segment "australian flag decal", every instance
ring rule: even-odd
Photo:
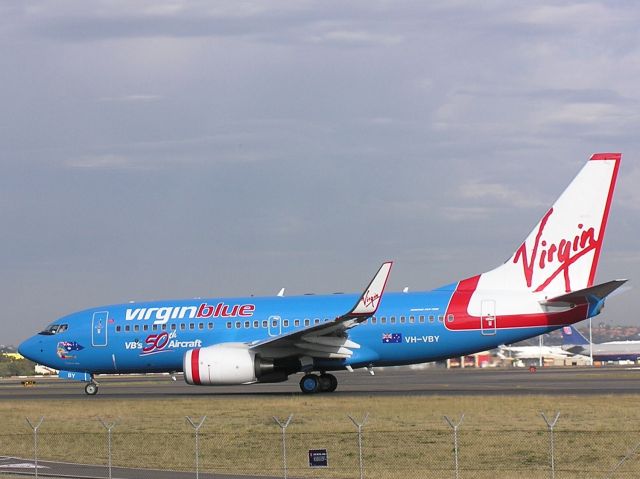
[[[382,338],[382,342],[385,343],[402,343],[402,333],[383,333]]]
[[[63,341],[58,344],[59,347],[62,348],[68,352],[77,351],[84,349],[84,347],[78,343],[74,341]]]

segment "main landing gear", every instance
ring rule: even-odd
[[[92,382],[88,382],[85,386],[85,393],[90,396],[96,395],[98,391],[98,386],[95,382],[91,381]]]
[[[331,374],[323,373],[319,375],[313,374],[305,374],[299,382],[301,391],[306,394],[310,394],[320,392],[332,392],[336,390],[338,383],[337,378]]]

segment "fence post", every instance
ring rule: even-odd
[[[362,422],[358,423],[351,415],[347,415],[349,418],[357,428],[358,432],[359,461],[360,475],[360,479],[364,478],[363,458],[362,451],[362,428],[365,424],[368,418],[369,414],[368,411],[363,418]]]
[[[118,422],[114,421],[110,424],[106,423],[102,418],[98,417],[98,420],[107,431],[108,435],[108,479],[112,479],[112,430]]]
[[[457,424],[454,424],[447,416],[443,416],[446,421],[453,430],[454,434],[454,456],[455,474],[455,478],[459,479],[459,468],[458,445],[458,427],[462,424],[464,417],[464,412],[460,418]]]
[[[541,415],[547,425],[549,431],[550,463],[551,469],[550,471],[551,475],[551,479],[555,479],[555,464],[554,441],[554,432],[553,430],[560,416],[560,412],[557,412],[555,417],[551,423],[542,411]]]
[[[196,475],[196,479],[200,478],[199,477],[199,431],[203,424],[207,416],[206,415],[202,417],[199,423],[196,424],[189,416],[185,416],[188,421],[193,428],[195,433],[195,459]]]
[[[277,417],[273,416],[275,423],[281,428],[282,434],[282,441],[283,463],[283,469],[284,479],[287,479],[287,469],[286,446],[286,437],[285,433],[286,429],[289,425],[293,417],[292,413],[285,422],[281,422]]]
[[[38,429],[44,420],[44,416],[42,416],[37,424],[34,425],[29,418],[25,418],[27,422],[32,429],[34,433],[34,451],[35,473],[35,478],[38,479],[38,455],[37,450],[38,440]]]
[[[635,446],[632,450],[625,455],[607,475],[605,479],[610,479],[615,472],[630,458],[636,454],[640,448],[640,443],[639,443],[635,445]]]

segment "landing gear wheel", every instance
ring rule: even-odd
[[[338,385],[338,381],[336,377],[335,376],[331,374],[327,374],[327,377],[328,375],[330,381],[330,385],[328,389],[327,388],[327,392],[334,392],[336,389]]]
[[[320,390],[323,392],[333,392],[336,390],[338,383],[337,379],[334,375],[325,373],[320,375],[319,380],[320,378]]]
[[[303,393],[308,394],[312,394],[318,392],[320,388],[320,381],[318,376],[314,374],[306,374],[300,381],[300,388]]]
[[[92,382],[90,382],[85,385],[85,393],[88,395],[92,396],[97,394],[98,390],[98,385]]]

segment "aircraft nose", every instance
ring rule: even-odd
[[[38,362],[38,356],[42,353],[41,340],[35,336],[29,338],[21,343],[18,347],[18,353],[24,357],[34,362]]]

